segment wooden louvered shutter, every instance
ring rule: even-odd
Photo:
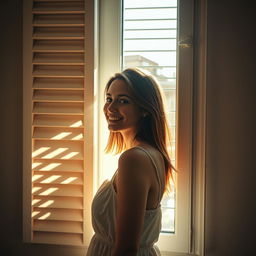
[[[93,155],[92,151],[93,135],[93,12],[93,1],[69,0],[32,0],[24,4],[24,14],[26,14],[24,24],[24,124],[24,191],[25,196],[30,192],[30,200],[26,196],[24,204],[25,209],[24,220],[24,240],[39,243],[82,245],[86,242],[86,232],[90,232],[89,222],[90,212],[89,204],[92,193],[92,183]]]

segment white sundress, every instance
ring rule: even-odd
[[[101,186],[97,192],[93,200],[92,205],[92,225],[95,232],[94,236],[92,237],[86,256],[111,256],[111,252],[114,245],[115,237],[116,209],[116,193],[113,182],[115,174],[110,181],[106,180]],[[144,223],[140,242],[140,246],[136,256],[159,256],[161,255],[159,250],[155,244],[157,242],[161,228],[161,222],[162,216],[160,204],[157,208],[152,210],[145,210]],[[150,158],[155,168],[160,189],[159,191],[163,191],[163,178],[164,177],[160,178],[163,174],[160,173],[152,157],[149,152],[145,149],[137,146],[136,148],[143,150]],[[161,200],[162,193],[159,193],[159,204]]]

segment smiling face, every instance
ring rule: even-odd
[[[142,111],[137,105],[134,100],[127,84],[125,81],[119,79],[115,79],[110,85],[106,93],[106,98],[104,108],[104,112],[108,125],[109,130],[113,132],[121,132],[123,135],[135,136],[138,128],[138,124],[142,116]]]

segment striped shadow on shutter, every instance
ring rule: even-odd
[[[30,222],[26,212],[25,216],[27,225],[24,239],[36,243],[42,243],[76,245],[83,245],[85,241],[85,212],[91,209],[85,209],[85,170],[86,166],[85,159],[86,148],[85,143],[91,144],[86,141],[85,126],[87,109],[86,104],[89,96],[85,95],[85,85],[91,79],[86,80],[89,71],[85,69],[86,51],[91,51],[88,46],[85,50],[86,21],[86,2],[79,0],[33,0],[31,3],[30,16],[32,20],[30,32],[31,48],[30,93],[28,89],[29,79],[24,77],[24,94],[28,93],[23,99],[28,99],[30,94],[32,100],[30,104],[31,113],[30,142],[32,159],[27,160],[28,155],[23,156],[25,169],[31,163],[30,174]],[[28,178],[24,177],[24,185],[28,183]],[[23,75],[28,75],[28,68],[25,67],[26,71]],[[29,59],[29,53],[24,58]],[[24,122],[29,119],[24,116]],[[25,149],[29,143],[25,143]],[[28,9],[23,11],[28,13]],[[28,53],[25,48],[24,53]],[[24,127],[28,126],[27,122]],[[28,201],[26,205],[28,209]]]

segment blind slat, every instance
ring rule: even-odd
[[[39,139],[58,140],[75,140],[75,141],[79,140],[83,140],[84,137],[82,129],[72,128],[40,128],[42,127],[38,128],[38,127],[34,129],[33,139]]]
[[[76,185],[61,185],[53,184],[55,185],[41,184],[34,184],[32,189],[32,193],[33,195],[46,196],[50,197],[52,196],[56,196],[75,197],[83,197],[83,193],[82,186]]]
[[[51,196],[42,196],[34,195],[32,203],[33,207],[40,208],[51,208],[58,209],[56,208],[67,209],[83,209],[83,198],[79,197],[71,197]]]
[[[83,213],[81,210],[69,209],[54,209],[34,208],[34,210],[32,213],[32,217],[33,219],[42,220],[56,220],[73,221],[82,222],[83,220]]]
[[[43,220],[45,221],[39,220],[35,220],[34,223],[33,230],[36,231],[58,232],[75,233],[83,233],[83,231],[82,224],[79,222],[61,221],[51,221]]]
[[[54,160],[39,159],[41,160],[34,160],[32,164],[32,170],[35,171],[39,171],[43,172],[43,171],[47,172],[51,171],[58,172],[83,172],[83,166],[82,161],[76,160],[58,160],[52,161]]]

